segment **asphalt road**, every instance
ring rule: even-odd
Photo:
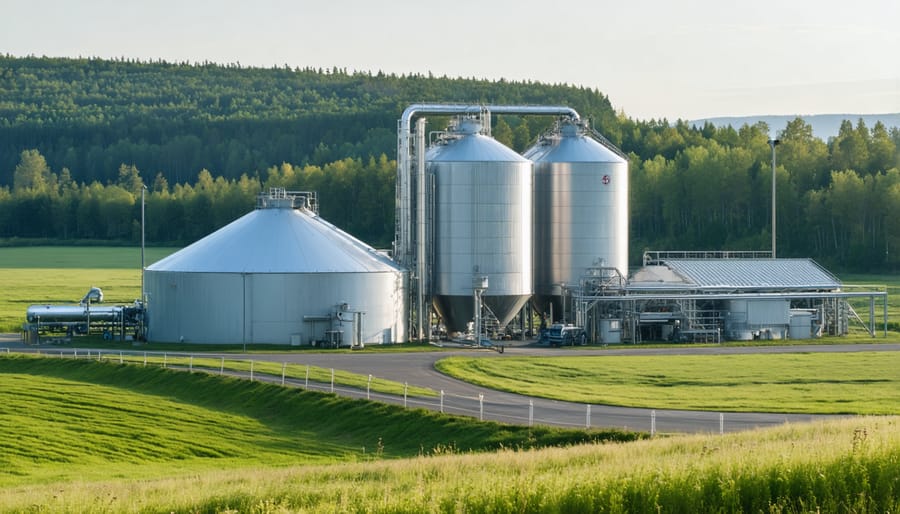
[[[330,368],[382,378],[444,392],[440,398],[395,397],[371,393],[371,399],[393,403],[405,403],[410,407],[419,407],[510,423],[525,424],[531,423],[571,427],[601,427],[660,432],[703,432],[736,431],[782,424],[788,422],[802,422],[826,418],[830,416],[752,413],[712,412],[618,407],[582,404],[535,398],[483,388],[443,375],[433,368],[437,360],[454,354],[484,358],[506,358],[511,356],[606,355],[712,355],[762,353],[900,351],[900,344],[853,344],[845,345],[767,346],[763,347],[693,347],[688,345],[657,348],[644,348],[627,346],[582,350],[566,350],[529,346],[511,346],[502,354],[489,350],[460,349],[451,351],[392,353],[326,353],[301,352],[241,355],[229,354],[225,358],[236,359],[242,358]],[[22,345],[17,335],[0,335],[0,351],[7,347],[15,351],[33,351],[32,347]],[[336,388],[334,392],[353,397],[367,397],[366,391]],[[327,385],[317,383],[316,387],[329,389]]]

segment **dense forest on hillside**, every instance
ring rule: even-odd
[[[140,232],[140,192],[146,184],[148,242],[187,244],[252,209],[256,192],[275,186],[318,191],[324,218],[374,245],[387,248],[393,237],[396,123],[406,105],[421,102],[566,105],[577,109],[595,128],[631,156],[631,258],[636,263],[644,249],[766,249],[770,248],[771,154],[767,125],[718,128],[664,120],[636,121],[614,111],[608,99],[597,90],[563,85],[376,73],[349,73],[340,69],[243,68],[238,64],[180,63],[0,56],[0,238],[19,243],[26,239],[138,241]],[[826,265],[855,270],[895,270],[900,265],[900,130],[877,124],[870,128],[861,120],[845,120],[837,137],[825,142],[813,137],[811,127],[798,118],[777,130],[783,143],[777,147],[778,233],[779,256],[812,256]],[[495,116],[492,135],[520,152],[551,122],[542,118]]]

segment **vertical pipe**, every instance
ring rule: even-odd
[[[427,313],[431,310],[426,302],[429,287],[428,274],[429,265],[426,261],[426,248],[427,244],[426,227],[426,195],[425,166],[425,132],[426,118],[419,118],[416,123],[416,184],[416,266],[418,283],[417,292],[417,334],[422,342],[427,342],[430,335],[430,317]]]

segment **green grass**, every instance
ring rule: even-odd
[[[0,281],[3,293],[0,297],[0,332],[19,332],[25,320],[25,313],[30,304],[76,304],[92,286],[100,287],[104,293],[104,302],[111,305],[129,304],[140,297],[140,248],[128,247],[9,247],[0,249]],[[145,254],[145,262],[147,266],[172,252],[174,248],[147,248]]]
[[[599,512],[636,513],[755,512],[896,512],[900,507],[900,417],[854,419],[773,428],[722,436],[709,434],[650,439],[621,444],[589,444],[558,448],[530,449],[504,449],[482,455],[450,449],[394,460],[373,458],[329,465],[261,466],[180,472],[154,477],[111,478],[104,481],[70,481],[21,485],[0,490],[0,510],[8,512],[110,513],[131,512],[264,513],[311,512],[428,513],[449,512],[540,513]]]
[[[437,369],[454,377],[486,387],[528,395],[575,402],[639,407],[721,411],[838,414],[900,414],[900,352],[856,352],[850,353],[792,353],[788,354],[627,356],[529,357],[509,357],[498,359],[451,357],[436,362]]]
[[[160,477],[230,468],[277,467],[416,456],[454,448],[460,451],[486,451],[506,447],[534,447],[611,439],[630,440],[640,436],[617,431],[589,431],[509,426],[394,406],[213,375],[92,361],[15,356],[0,358],[0,425],[9,428],[0,442],[0,486],[5,488],[27,484]]]

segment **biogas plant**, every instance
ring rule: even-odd
[[[569,107],[551,106],[418,104],[407,107],[398,123],[395,241],[392,250],[378,251],[320,218],[316,193],[273,189],[260,195],[255,210],[202,239],[144,269],[142,299],[131,306],[96,306],[103,292],[91,290],[77,306],[34,305],[28,308],[24,334],[29,342],[57,334],[101,333],[111,338],[190,343],[304,345],[357,348],[369,344],[451,340],[482,346],[510,338],[547,344],[610,344],[652,341],[693,342],[764,339],[803,339],[846,334],[854,322],[876,335],[876,299],[883,307],[883,324],[887,331],[887,292],[846,289],[836,277],[810,259],[779,259],[770,251],[645,251],[640,268],[628,270],[629,169],[627,157]],[[553,126],[521,155],[491,137],[491,115],[551,116]],[[451,120],[443,130],[428,130],[428,116]],[[868,306],[868,318],[859,316],[851,302]]]

